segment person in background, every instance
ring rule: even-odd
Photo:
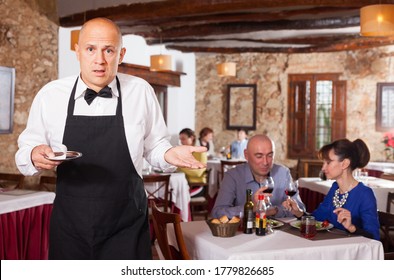
[[[215,219],[225,215],[229,217],[238,216],[243,212],[243,208],[246,201],[246,190],[251,189],[253,193],[253,200],[255,207],[257,207],[258,195],[262,194],[269,196],[273,207],[267,208],[267,216],[282,217],[301,217],[305,208],[298,193],[293,197],[300,209],[292,209],[289,211],[281,204],[288,199],[285,191],[287,186],[292,180],[290,171],[287,167],[274,163],[275,149],[274,143],[267,135],[255,135],[249,139],[246,150],[244,151],[246,163],[238,165],[224,174],[216,201],[211,214]],[[265,186],[261,186],[260,182],[263,182],[270,175],[274,181],[274,188],[272,194],[262,193],[268,188]]]
[[[148,205],[141,175],[144,157],[152,166],[166,170],[174,170],[176,166],[195,168],[206,167],[192,156],[192,152],[205,152],[205,148],[189,146],[172,147],[169,142],[169,136],[153,88],[145,81],[136,77],[117,73],[126,51],[122,46],[122,36],[118,26],[107,18],[96,18],[86,22],[80,31],[79,40],[75,47],[77,58],[80,64],[80,74],[75,76],[50,82],[39,91],[32,104],[26,128],[18,138],[19,149],[15,156],[17,166],[21,173],[27,176],[39,174],[43,170],[57,169],[56,195],[50,222],[49,259],[152,259],[148,219]],[[71,151],[82,152],[82,157],[72,160],[56,160],[53,148],[63,144]]]
[[[319,152],[319,157],[324,160],[322,169],[328,179],[335,180],[323,201],[312,214],[317,220],[322,221],[327,220],[337,228],[359,235],[378,240],[380,239],[379,230],[379,224],[376,199],[372,190],[363,183],[356,180],[353,176],[353,171],[357,168],[362,168],[366,166],[370,158],[370,153],[368,148],[364,141],[357,139],[352,142],[347,139],[340,139],[322,147]],[[291,200],[289,206],[296,208],[296,203]]]
[[[208,152],[208,158],[210,159],[216,156],[213,142],[213,131],[212,129],[208,127],[205,127],[200,131],[198,140],[196,143],[197,146],[202,146],[207,148]]]
[[[205,177],[206,168],[195,169],[185,168],[178,168],[178,171],[185,173],[187,181],[190,183],[199,183],[206,184],[206,175]],[[193,130],[189,128],[185,128],[180,131],[179,136],[180,143],[183,145],[195,146],[196,138],[195,134]],[[207,162],[207,152],[198,153],[197,152],[193,153],[194,158],[204,164],[208,163]],[[192,188],[190,191],[190,194],[192,197],[201,196],[204,190],[202,186]]]
[[[244,151],[246,148],[248,140],[247,139],[247,131],[244,129],[238,129],[237,132],[237,140],[233,141],[231,144],[231,152],[232,158],[237,159],[245,159],[244,155]]]

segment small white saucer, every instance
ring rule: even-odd
[[[76,159],[82,157],[82,153],[81,152],[71,151],[67,151],[65,157],[63,152],[55,152],[55,156],[53,157],[46,157],[46,159],[54,161],[64,161]]]

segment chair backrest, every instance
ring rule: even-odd
[[[384,172],[383,171],[371,169],[364,168],[361,170],[368,172],[368,176],[377,177],[375,178],[380,178]]]
[[[21,189],[23,188],[24,178],[25,178],[24,175],[20,174],[2,173],[0,173],[0,187],[3,188],[10,188]]]
[[[323,161],[319,159],[300,159],[300,170],[298,176],[301,177],[319,177],[320,172],[323,165]]]
[[[224,173],[231,169],[236,167],[237,165],[246,163],[246,161],[242,160],[237,161],[233,160],[221,160],[221,179],[223,179]]]
[[[166,212],[168,211],[171,200],[171,193],[169,189],[170,174],[150,174],[148,175],[143,175],[144,186],[147,194],[148,202],[152,201],[152,200]]]
[[[188,183],[190,188],[197,186],[198,187],[203,187],[203,196],[193,197],[191,197],[190,203],[191,217],[193,221],[195,216],[204,216],[206,221],[207,220],[209,212],[209,199],[210,201],[209,192],[209,185],[211,170],[210,168],[205,170],[204,175],[205,177],[206,175],[206,183]]]
[[[379,177],[386,180],[389,180],[394,181],[394,174],[384,173]]]
[[[393,206],[394,208],[394,192],[389,192],[387,198],[387,204],[386,208],[387,207],[386,211],[387,213],[391,213],[391,206]]]
[[[205,178],[205,183],[199,182],[188,182],[189,187],[197,186],[201,186],[208,187],[209,185],[210,176],[212,168],[211,170],[211,168],[207,168],[204,173],[203,175]]]
[[[42,188],[49,191],[55,191],[56,189],[57,177],[53,176],[47,176],[41,175],[43,176],[40,176],[39,184],[40,188]]]
[[[166,213],[159,210],[155,202],[151,201],[152,214],[154,229],[160,249],[163,255],[166,260],[191,260],[189,255],[184,241],[180,223],[181,219],[180,215],[175,213]],[[172,224],[174,228],[178,250],[173,246],[169,244],[168,240],[167,229],[167,224]]]
[[[380,228],[383,233],[382,241],[385,252],[388,252],[390,248],[394,249],[394,235],[389,233],[394,231],[394,214],[378,211],[379,222],[380,224]]]

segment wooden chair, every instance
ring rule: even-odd
[[[0,188],[4,188],[21,189],[23,188],[24,178],[25,178],[24,175],[20,174],[2,173],[0,173]]]
[[[387,198],[387,204],[386,208],[387,206],[386,211],[387,213],[391,213],[391,206],[393,205],[394,208],[394,192],[389,192]]]
[[[323,164],[323,161],[318,159],[300,159],[300,170],[298,176],[301,177],[319,177],[320,172]]]
[[[151,204],[154,229],[160,249],[163,255],[166,260],[191,260],[189,255],[184,241],[180,224],[181,218],[179,214],[173,213],[167,213],[160,211],[154,201],[152,199]],[[168,242],[167,227],[168,224],[172,224],[174,229],[175,234],[178,248],[178,250]]]
[[[204,195],[202,196],[195,197],[191,197],[190,203],[191,215],[193,221],[195,216],[204,216],[206,221],[208,219],[209,209],[208,210],[209,202],[209,190],[208,192],[210,177],[211,169],[207,169],[205,172],[206,179],[206,183],[188,183],[191,190],[194,187],[199,187],[199,186],[203,187],[203,191]]]
[[[394,252],[394,214],[378,211],[378,215],[379,219],[381,234],[381,240],[383,244],[384,250],[385,253]]]
[[[237,161],[233,160],[221,160],[221,180],[223,179],[224,175],[224,173],[240,164],[246,163],[246,161],[242,160]]]
[[[394,181],[394,174],[384,173],[380,176],[380,178],[388,180],[390,180]]]
[[[44,189],[43,190],[55,192],[56,189],[57,177],[53,176],[48,176],[42,175],[41,177],[40,175],[39,185],[40,189]]]
[[[384,172],[383,171],[371,169],[363,168],[362,171],[364,171],[368,172],[368,176],[377,177],[375,178],[380,178]]]
[[[169,186],[170,174],[150,174],[148,175],[143,175],[144,186],[146,191],[149,205],[150,205],[150,201],[155,201],[156,205],[160,208],[161,211],[165,212],[169,212],[171,201],[171,192]],[[151,209],[149,209],[149,215],[151,219]]]

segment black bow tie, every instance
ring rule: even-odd
[[[112,96],[112,91],[110,87],[106,86],[105,87],[98,92],[98,93],[93,90],[89,88],[86,89],[84,97],[89,106],[90,105],[96,97],[111,98]]]

